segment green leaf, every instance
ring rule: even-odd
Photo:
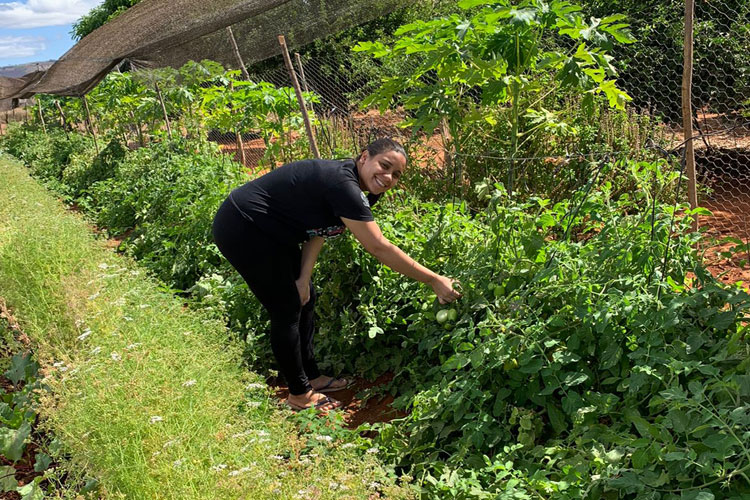
[[[7,492],[16,490],[18,483],[15,477],[16,471],[13,466],[2,466],[0,469],[0,491]]]
[[[43,490],[39,487],[39,483],[42,478],[37,476],[34,481],[22,487],[17,489],[17,491],[21,496],[21,500],[40,500],[44,499],[44,494]]]
[[[18,353],[11,358],[11,367],[5,372],[5,376],[15,384],[25,380],[28,380],[36,376],[39,366],[36,362],[31,360],[31,353]]]
[[[373,326],[369,328],[368,333],[368,337],[372,339],[376,337],[379,333],[380,334],[384,333],[383,329],[377,326]]]
[[[551,402],[547,402],[547,411],[550,423],[557,434],[564,432],[567,428],[566,418],[564,414],[557,406],[557,405]]]
[[[588,380],[589,376],[582,372],[568,372],[561,382],[565,386],[570,387],[578,385]]]
[[[42,452],[37,452],[34,467],[34,472],[43,472],[48,469],[52,462],[52,458],[48,455]]]
[[[497,393],[494,405],[493,406],[493,416],[499,417],[506,405],[505,399],[512,394],[511,390],[507,388],[503,388]]]
[[[11,461],[16,462],[22,458],[26,438],[31,434],[31,427],[28,422],[24,422],[19,429],[15,430],[4,428],[0,428],[0,454],[4,456]]]
[[[647,448],[642,448],[633,452],[631,459],[632,464],[633,468],[638,469],[643,469],[649,462],[649,458]]]

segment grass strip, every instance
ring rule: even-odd
[[[43,398],[40,411],[46,427],[63,443],[68,465],[98,477],[103,497],[118,498],[368,498],[375,489],[387,496],[402,497],[407,491],[388,484],[381,468],[356,437],[342,438],[334,430],[328,437],[325,426],[316,426],[316,435],[300,436],[287,411],[278,409],[262,380],[241,368],[239,346],[229,341],[225,326],[199,311],[186,310],[178,299],[163,290],[130,260],[114,254],[93,237],[85,221],[67,211],[15,161],[0,156],[0,171],[5,182],[0,183],[0,296],[4,297],[32,342],[51,392]]]

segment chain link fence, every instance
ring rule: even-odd
[[[544,181],[544,194],[554,199],[588,187],[601,162],[668,157],[678,170],[685,144],[682,117],[681,93],[683,62],[684,2],[645,2],[628,14],[638,42],[612,50],[620,71],[618,84],[633,98],[625,113],[601,109],[590,123],[580,125],[596,135],[597,148],[585,148],[575,140],[560,138],[542,143],[521,156],[482,146],[459,151],[450,147],[450,136],[442,126],[430,133],[416,133],[400,126],[409,114],[396,105],[383,112],[360,106],[365,96],[378,89],[384,76],[414,69],[406,62],[391,68],[365,54],[291,54],[299,84],[311,99],[306,105],[314,118],[313,131],[322,157],[339,158],[354,155],[375,138],[389,136],[408,144],[412,163],[422,167],[418,174],[426,179],[443,181],[440,189],[462,193],[473,188],[453,169],[470,174],[471,181],[487,178],[504,183],[508,170],[519,179],[518,189],[531,193]],[[750,242],[750,40],[750,5],[742,1],[713,2],[698,0],[695,11],[695,54],[693,64],[693,119],[700,205],[712,210],[714,217],[701,218],[707,234],[723,241],[709,256],[717,262]],[[150,107],[162,109],[166,128],[171,118],[182,136],[205,134],[212,141],[218,143],[224,152],[251,169],[270,168],[299,155],[309,155],[309,144],[298,116],[276,114],[277,130],[272,137],[239,121],[196,133],[185,116],[195,113],[191,104],[178,96],[181,78],[148,71],[138,71],[149,93]],[[280,98],[296,106],[296,99],[289,72],[283,64],[264,63],[262,71],[250,68],[249,81],[269,82],[283,94]],[[74,105],[77,116],[57,116],[59,110],[49,109],[47,120],[94,133],[107,126],[86,110],[84,102]],[[134,148],[144,144],[149,125],[134,118],[123,127],[123,139]],[[23,108],[0,112],[0,126],[4,130],[8,122],[28,120],[38,113],[32,100]],[[575,97],[558,96],[557,106],[574,114],[577,108]],[[592,5],[590,14],[605,16],[608,5]],[[203,88],[218,82],[203,81]],[[280,147],[269,156],[269,148]],[[235,50],[240,59],[244,49]],[[234,33],[242,41],[243,32]],[[99,102],[98,106],[117,105]]]

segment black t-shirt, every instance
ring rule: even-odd
[[[357,168],[352,160],[338,161],[312,159],[287,164],[237,188],[230,193],[230,199],[246,218],[250,219],[263,231],[273,238],[283,243],[297,244],[316,236],[331,237],[343,233],[345,229],[341,217],[359,221],[374,221],[370,208],[380,196],[366,196],[360,188]]]

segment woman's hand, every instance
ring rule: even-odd
[[[295,281],[300,300],[301,306],[304,306],[309,302],[310,298],[310,280],[300,278]]]
[[[435,276],[429,283],[436,294],[440,304],[444,304],[452,302],[463,296],[458,291],[454,289],[454,283],[458,284],[457,280],[440,275]]]

